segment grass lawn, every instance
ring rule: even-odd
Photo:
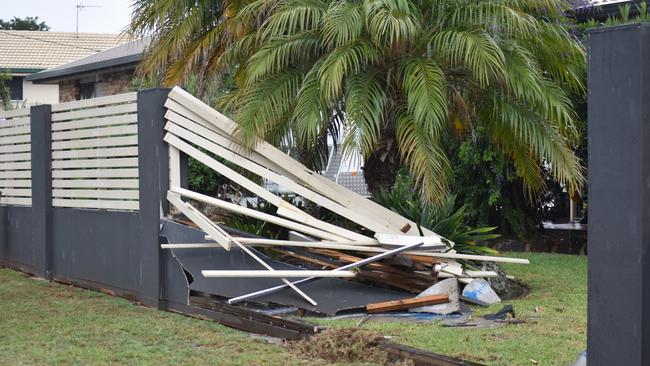
[[[509,274],[513,275],[530,285],[531,290],[530,294],[519,300],[504,302],[504,304],[513,304],[517,317],[530,318],[530,322],[526,324],[510,325],[493,328],[474,329],[468,328],[446,328],[436,324],[418,324],[393,321],[369,320],[360,327],[388,336],[392,336],[394,341],[443,354],[459,357],[491,365],[533,365],[535,360],[540,365],[570,365],[586,347],[587,305],[587,258],[567,255],[536,253],[507,253],[508,256],[530,258],[531,265],[503,265]],[[355,327],[357,320],[320,320],[321,323],[335,327]],[[496,305],[484,310],[476,311],[476,315],[498,311],[502,305]],[[539,312],[535,311],[536,307],[541,308]]]
[[[120,298],[116,298],[95,292],[27,277],[23,274],[9,269],[0,269],[0,365],[24,364],[29,365],[71,364],[88,365],[106,364],[147,365],[307,365],[327,363],[303,360],[292,354],[285,348],[253,339],[247,334],[210,322],[139,306]]]
[[[245,333],[230,329],[214,323],[138,306],[126,300],[73,287],[31,278],[9,269],[0,270],[0,364],[136,364],[140,365],[181,364],[255,365],[326,365],[325,361],[302,359],[285,348],[255,340]],[[492,365],[531,365],[533,359],[541,365],[569,365],[586,346],[587,263],[585,257],[545,254],[525,254],[531,261],[530,265],[506,265],[508,272],[528,283],[532,289],[531,294],[522,300],[511,301],[519,317],[531,318],[531,323],[487,329],[444,328],[437,324],[416,324],[405,322],[368,321],[361,327],[392,337],[394,341],[444,354],[456,356]],[[338,327],[356,327],[356,320],[316,320],[320,323]],[[500,306],[494,306],[479,313],[496,311]],[[536,312],[535,307],[541,307],[544,311]],[[508,253],[513,256],[525,255]]]

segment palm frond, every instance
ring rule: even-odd
[[[332,1],[327,11],[322,18],[322,33],[323,41],[327,48],[331,49],[355,42],[361,36],[364,29],[365,16],[363,6],[358,2],[343,0]]]
[[[360,40],[351,44],[336,48],[323,58],[323,64],[319,71],[319,78],[322,92],[326,99],[331,102],[337,101],[341,95],[345,78],[348,74],[355,73],[363,67],[370,65],[375,61],[380,54],[376,48],[371,43]]]
[[[428,136],[439,136],[446,123],[447,117],[447,85],[444,72],[433,60],[419,57],[404,57],[399,64],[399,69],[402,79],[402,87],[406,97],[408,113],[421,130],[425,132]]]
[[[500,81],[504,79],[505,67],[505,58],[501,49],[491,36],[486,32],[481,30],[467,31],[448,30],[446,31],[436,32],[431,39],[431,46],[433,54],[445,60],[451,68],[460,67],[468,70],[479,83],[483,87],[489,86],[492,81]]]
[[[384,116],[388,99],[378,71],[374,70],[358,72],[349,77],[347,83],[347,97],[345,103],[346,116],[345,123],[345,136],[343,142],[343,155],[349,156],[358,150],[364,156],[370,156],[374,150],[385,121]]]
[[[448,191],[448,179],[451,169],[448,159],[443,149],[439,145],[441,140],[432,136],[419,124],[406,114],[402,114],[397,116],[395,130],[400,154],[411,174],[416,178],[416,182],[421,188],[421,197],[426,202],[432,202],[436,203],[441,201]]]

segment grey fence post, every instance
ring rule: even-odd
[[[52,173],[51,169],[52,153],[51,122],[51,105],[40,105],[31,107],[31,157],[32,169],[31,173],[32,187],[32,243],[34,271],[38,274],[49,279],[53,278],[52,257],[53,253],[52,242]]]
[[[164,104],[170,89],[157,88],[138,92],[138,144],[139,166],[139,196],[142,250],[141,257],[141,272],[140,295],[144,305],[160,307],[164,281],[162,279],[163,270],[162,255],[159,242],[160,216],[169,212],[169,205],[166,199],[166,194],[169,187],[169,165],[167,144],[163,141],[164,133],[164,117],[165,111]]]
[[[589,36],[589,95],[588,99],[589,129],[589,212],[588,236],[589,248],[588,366],[611,365],[639,366],[650,364],[650,216],[650,29],[649,25],[633,24],[625,26],[594,29]]]

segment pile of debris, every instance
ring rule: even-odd
[[[499,276],[495,271],[473,270],[467,264],[485,262],[529,263],[524,259],[464,254],[454,252],[453,243],[401,216],[321,176],[266,142],[260,140],[251,150],[238,143],[235,123],[176,86],[170,93],[165,105],[167,109],[164,140],[169,144],[170,174],[170,187],[167,198],[171,205],[207,234],[205,242],[162,244],[163,249],[196,249],[217,248],[228,251],[235,247],[252,258],[265,269],[233,269],[203,268],[200,275],[207,278],[279,278],[284,284],[230,298],[229,304],[251,299],[290,288],[313,306],[318,304],[298,286],[325,277],[338,277],[417,294],[417,297],[366,306],[368,313],[427,307],[453,302],[448,293],[437,293],[447,279],[466,285],[461,296],[483,303],[486,297],[475,295],[489,292],[484,279]],[[181,154],[192,157],[256,196],[277,208],[275,215],[181,188],[180,168]],[[233,236],[191,204],[189,199],[213,206],[225,211],[278,225],[294,232],[292,240],[279,240],[264,238],[246,238]],[[222,163],[215,156],[273,183],[374,233],[372,237],[320,220],[288,202],[259,184]],[[301,268],[296,270],[279,270],[269,265],[269,261],[250,247],[262,247]]]

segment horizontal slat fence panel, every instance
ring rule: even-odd
[[[9,111],[0,111],[0,204],[7,205],[31,205],[31,136],[30,113],[29,108]]]
[[[80,101],[57,104],[52,106],[52,202],[54,207],[68,207],[125,210],[139,210],[137,98],[137,93],[122,94]]]
[[[53,188],[82,188],[87,189],[110,188],[139,188],[139,183],[138,179],[53,179]]]

